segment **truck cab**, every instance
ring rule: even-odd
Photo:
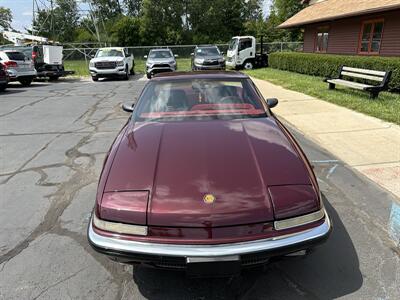
[[[262,47],[261,48],[261,52],[257,54],[257,49],[256,38],[252,36],[236,36],[231,39],[227,53],[226,67],[227,66],[234,69],[251,69],[259,67],[263,67],[267,66],[268,59],[266,54],[262,53]],[[262,46],[262,41],[260,45]]]

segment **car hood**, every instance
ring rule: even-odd
[[[96,62],[101,62],[108,61],[115,62],[122,61],[125,59],[122,57],[111,56],[109,57],[99,57],[91,59],[91,62],[95,63]]]
[[[159,58],[155,59],[147,59],[147,63],[151,64],[160,63],[169,63],[169,64],[174,62],[174,59],[172,58]]]
[[[268,186],[300,184],[311,185],[309,174],[303,162],[273,118],[252,119],[225,121],[221,120],[155,123],[136,123],[130,122],[118,149],[108,176],[104,192],[121,191],[150,191],[147,207],[147,224],[157,226],[212,227],[255,223],[272,221],[274,217],[273,207],[268,190]],[[204,198],[208,193],[215,197],[214,203],[205,203]]]

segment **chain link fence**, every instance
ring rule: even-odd
[[[145,55],[147,55],[151,49],[160,48],[170,48],[174,54],[177,54],[181,58],[190,58],[196,45],[169,45],[167,46],[143,46],[125,47],[131,55],[132,53],[136,60],[143,60]],[[91,44],[68,44],[64,45],[64,60],[82,60],[89,61],[99,48],[103,47],[103,45],[93,43]],[[266,53],[289,51],[303,51],[303,42],[273,42],[271,43],[263,43],[263,52]],[[229,44],[216,44],[225,55],[227,52]],[[257,43],[257,52],[261,51],[261,44]]]

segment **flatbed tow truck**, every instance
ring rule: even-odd
[[[244,69],[248,70],[256,68],[267,67],[268,65],[268,55],[264,51],[263,42],[263,38],[260,39],[261,43],[260,53],[257,53],[257,49],[256,38],[252,36],[236,36],[231,39],[227,53],[226,66],[230,68],[237,69]]]

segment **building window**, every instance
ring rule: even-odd
[[[379,54],[382,37],[383,27],[384,22],[381,18],[380,20],[376,20],[366,21],[362,23],[361,30],[359,49],[359,54]]]
[[[317,30],[316,42],[315,49],[316,52],[327,52],[329,33],[329,27],[319,27]]]

